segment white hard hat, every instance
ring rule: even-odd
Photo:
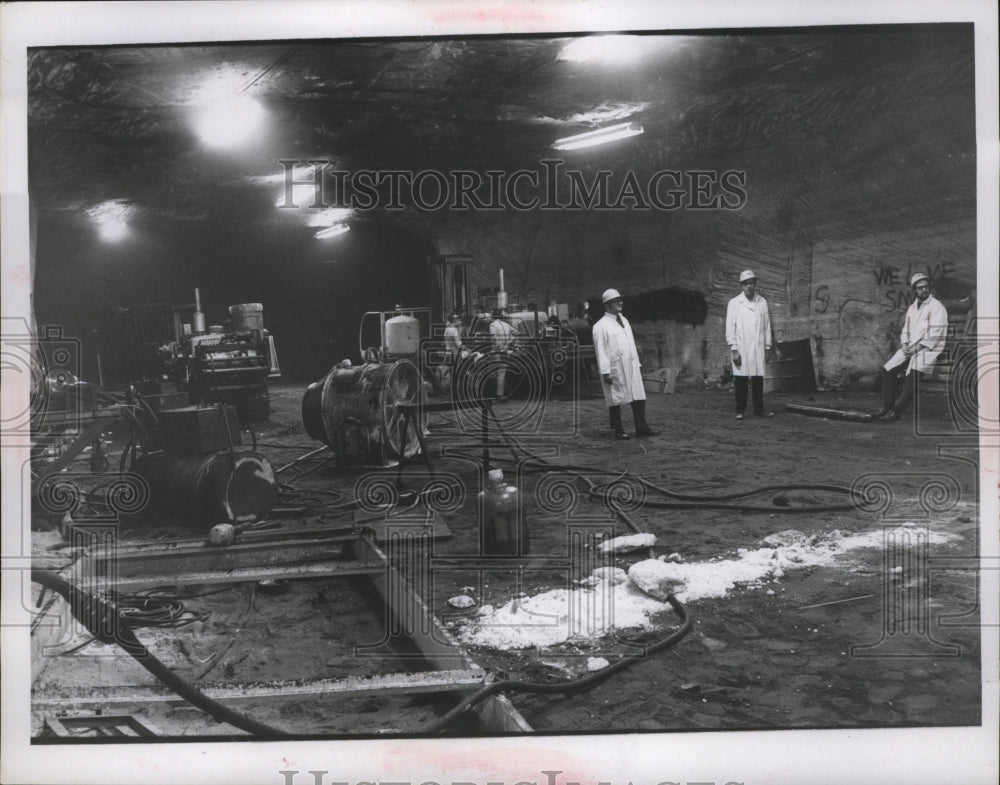
[[[929,281],[928,277],[925,273],[919,272],[914,274],[911,278],[910,283],[911,287],[916,285],[920,281]]]
[[[743,271],[740,275],[739,280],[741,284],[748,280],[755,280],[756,277],[753,271],[748,269]]]
[[[622,296],[617,290],[613,288],[609,288],[603,293],[602,298],[602,303],[606,303],[612,300],[622,298]]]

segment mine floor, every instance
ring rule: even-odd
[[[269,518],[288,528],[348,524],[362,513],[337,507],[371,482],[430,492],[435,481],[450,489],[408,515],[436,517],[452,535],[427,544],[414,558],[414,545],[388,555],[420,590],[427,605],[484,668],[508,678],[561,684],[586,675],[596,661],[630,657],[635,663],[593,688],[568,695],[511,694],[511,701],[535,730],[546,733],[980,725],[981,716],[978,572],[977,433],[940,392],[926,397],[917,416],[893,423],[860,423],[786,413],[787,402],[872,411],[879,405],[873,393],[768,394],[766,417],[734,420],[731,389],[679,384],[676,394],[650,393],[646,414],[659,436],[613,441],[599,392],[585,387],[577,397],[538,402],[515,398],[495,406],[502,428],[491,427],[491,460],[520,485],[531,552],[515,564],[482,564],[477,495],[480,489],[478,417],[452,413],[429,415],[425,428],[434,471],[421,461],[380,469],[337,469],[329,452],[283,468],[319,445],[306,436],[301,421],[302,384],[272,386],[272,415],[253,427],[258,449],[280,471],[283,504]],[[383,639],[385,611],[363,578],[319,578],[275,585],[235,584],[183,588],[179,596],[199,620],[181,627],[143,630],[139,636],[161,660],[198,685],[352,677],[423,670],[412,650],[398,644],[374,658],[366,647]],[[644,649],[670,633],[678,621],[667,605],[641,628],[604,627],[533,646],[489,645],[488,614],[563,590],[571,596],[599,559],[587,544],[570,559],[569,531],[629,535],[628,524],[613,512],[603,491],[614,481],[614,502],[636,529],[656,535],[653,549],[614,555],[608,564],[624,568],[653,556],[688,572],[689,586],[678,594],[695,622],[691,634],[671,648],[650,654]],[[317,698],[242,702],[241,711],[296,735],[332,737],[419,732],[455,701],[396,693],[358,699]],[[114,647],[95,643],[65,654],[87,636],[50,633],[46,652],[36,651],[34,697],[40,699],[92,688],[154,684],[151,676]],[[122,701],[103,712],[131,715],[167,736],[242,736],[190,706]],[[120,540],[145,542],[206,536],[176,523],[137,520],[121,524]],[[34,553],[61,553],[58,531],[33,533]],[[854,543],[821,561],[809,554],[833,543]],[[35,735],[55,710],[38,705],[33,713]],[[527,612],[524,629],[559,626]],[[759,493],[724,503],[710,498],[759,489]],[[469,596],[473,607],[458,610],[447,600]],[[460,720],[453,733],[480,732]],[[422,581],[411,573],[430,566]]]

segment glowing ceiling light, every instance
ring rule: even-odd
[[[115,242],[124,238],[128,233],[128,225],[125,221],[117,220],[110,220],[98,224],[98,233],[101,239],[108,242]]]
[[[95,224],[100,238],[108,242],[114,242],[122,239],[129,233],[128,220],[134,212],[134,207],[124,200],[108,200],[92,207],[87,210],[87,214]]]
[[[330,226],[315,233],[314,237],[317,239],[325,239],[337,236],[348,232],[350,228],[347,224],[337,224],[333,226]]]
[[[309,208],[318,209],[322,207],[326,196],[320,183],[294,183],[290,190],[286,187],[275,201],[275,207],[288,208],[293,205],[298,208]]]
[[[601,129],[558,139],[553,144],[553,148],[557,150],[569,150],[598,145],[642,134],[644,130],[641,124],[637,122],[626,122]]]
[[[307,214],[306,224],[311,227],[329,227],[337,224],[341,224],[354,216],[354,209],[350,208],[327,208]]]
[[[564,47],[558,55],[558,59],[574,62],[583,62],[594,61],[610,65],[625,65],[636,61],[641,57],[644,46],[643,37],[630,35],[595,35],[575,39]]]
[[[264,110],[257,101],[244,95],[234,93],[224,94],[206,95],[195,109],[194,118],[194,129],[203,143],[211,147],[219,148],[239,146],[249,140],[257,130],[264,117]]]

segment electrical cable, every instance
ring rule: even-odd
[[[257,446],[273,449],[293,449],[297,450],[306,449],[311,449],[312,445],[286,444],[285,445],[265,442],[257,442]],[[325,445],[317,450],[312,450],[311,454],[327,449]]]
[[[246,628],[255,609],[256,584],[251,583],[245,584],[247,588],[246,595],[246,606],[242,615],[237,621],[234,631],[226,645],[216,651],[194,677],[193,681],[198,682],[209,673],[235,644],[240,631]]]
[[[344,497],[342,493],[321,489],[307,491],[296,489],[285,482],[278,485],[278,499],[281,505],[300,508],[304,511],[320,509],[341,504]],[[330,496],[335,498],[323,500],[323,496]]]
[[[799,507],[777,505],[770,507],[747,505],[728,505],[723,503],[728,500],[737,499],[774,491],[809,490],[851,495],[851,489],[843,486],[822,484],[801,484],[771,485],[747,491],[718,495],[680,494],[658,486],[643,478],[636,476],[635,481],[651,489],[688,504],[673,504],[645,499],[644,504],[661,509],[729,509],[746,512],[790,513],[813,512],[836,512],[856,509],[856,504],[818,505]],[[491,405],[486,403],[487,412],[493,417],[502,438],[513,452],[515,448],[531,460],[517,462],[528,468],[535,464],[542,464],[541,472],[560,471],[594,474],[621,474],[616,472],[596,472],[590,467],[554,464],[527,449],[516,437],[512,437],[503,430]],[[589,492],[591,496],[600,495],[595,492],[598,487],[581,474],[581,478],[591,486]],[[624,472],[623,477],[632,475]]]
[[[516,692],[551,695],[556,694],[572,694],[595,686],[639,661],[641,658],[627,658],[618,661],[599,671],[569,682],[557,684],[516,680],[504,680],[494,681],[478,690],[466,698],[440,718],[424,727],[420,732],[424,734],[437,733],[445,729],[468,710],[488,697],[499,693]],[[667,601],[677,614],[681,621],[681,625],[665,638],[649,646],[646,653],[653,654],[673,647],[691,631],[692,623],[685,607],[672,594],[667,596]]]
[[[118,645],[159,680],[182,698],[219,721],[228,723],[249,733],[260,736],[285,737],[285,732],[235,711],[208,696],[174,672],[161,661],[136,637],[127,615],[122,613],[113,601],[90,594],[53,572],[32,567],[31,580],[60,594],[67,602],[73,615],[97,640]]]
[[[143,590],[131,595],[110,594],[122,615],[127,618],[133,629],[146,628],[179,628],[204,619],[206,615],[187,610],[183,602],[170,594],[175,590],[159,587],[151,589]],[[60,656],[72,655],[97,640],[98,636],[92,636],[73,648],[60,652]]]
[[[230,480],[227,490],[227,501],[233,520],[237,520],[236,491],[236,478],[237,464],[235,446],[233,437],[224,403],[220,402],[218,406],[219,413],[225,426],[231,460],[231,469]],[[211,359],[212,368],[214,377],[214,359]]]
[[[119,595],[114,593],[110,596],[122,615],[127,617],[132,628],[140,628],[165,627],[178,628],[206,619],[204,614],[188,610],[180,599],[174,593],[165,591],[161,588],[155,588],[140,591],[130,595]]]

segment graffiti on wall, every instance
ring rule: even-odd
[[[877,286],[882,293],[881,304],[884,311],[906,310],[914,298],[909,283],[912,273],[918,272],[922,268],[910,266],[903,268],[898,267],[878,266],[873,271]],[[924,270],[932,284],[944,281],[953,276],[956,271],[955,265],[950,262],[944,262],[932,265],[928,265]]]
[[[914,297],[909,284],[911,276],[922,268],[911,265],[905,267],[878,265],[873,270],[876,286],[879,292],[878,303],[883,311],[890,312],[907,309]],[[956,265],[951,262],[941,262],[923,268],[932,284],[940,284],[952,279],[957,271]],[[826,313],[830,307],[831,297],[830,286],[825,283],[816,287],[813,292],[812,305],[813,312],[819,314]]]

